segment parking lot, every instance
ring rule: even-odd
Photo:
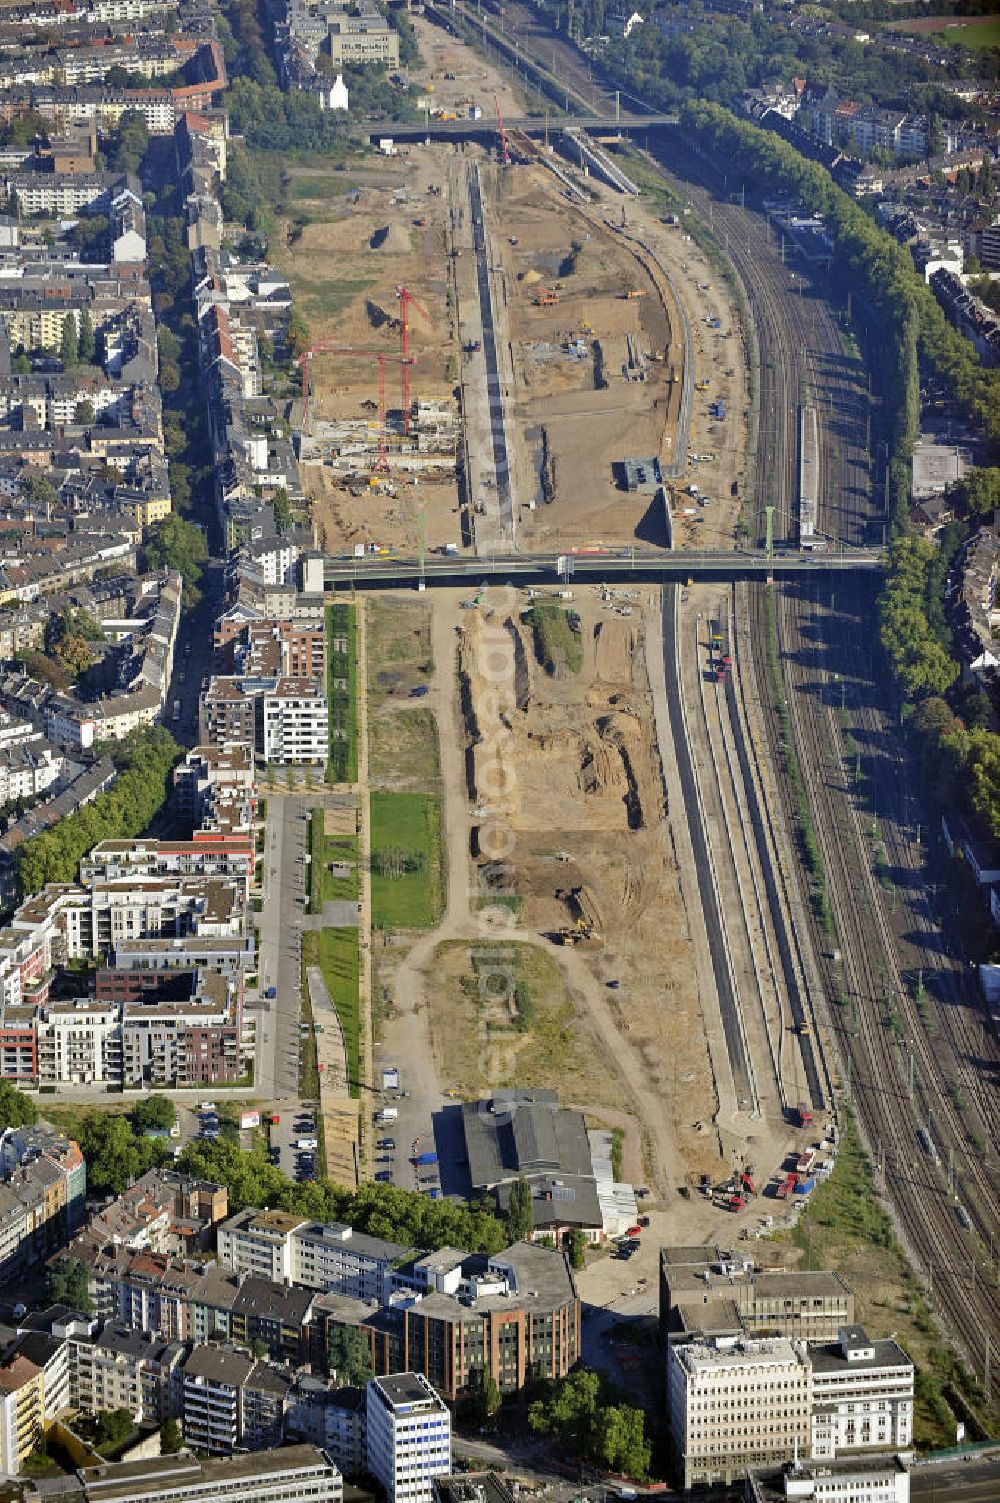
[[[375,1161],[375,1177],[378,1182],[396,1184],[406,1189],[440,1193],[440,1180],[428,1100],[418,1091],[411,1094],[406,1074],[392,1065],[383,1066],[377,1078],[382,1083],[395,1078],[396,1086],[383,1084],[377,1091],[374,1111]],[[421,1156],[435,1154],[434,1162],[414,1163]],[[380,1126],[379,1112],[388,1114]]]
[[[287,1102],[272,1114],[269,1136],[271,1160],[288,1178],[299,1181],[314,1179],[318,1176],[317,1141],[317,1112],[313,1103]]]

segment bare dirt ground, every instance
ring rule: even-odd
[[[624,242],[605,227],[601,212],[579,211],[561,197],[552,178],[540,168],[514,168],[504,174],[501,249],[513,294],[508,308],[518,390],[515,410],[520,436],[532,459],[525,472],[534,474],[534,493],[519,497],[523,506],[533,499],[538,509],[521,511],[520,526],[523,547],[580,546],[607,541],[664,541],[659,525],[646,520],[651,498],[620,489],[613,466],[627,455],[669,455],[669,439],[675,420],[682,357],[670,311],[664,307],[655,283]],[[633,337],[645,363],[645,380],[626,380],[627,336]]]
[[[317,199],[311,199],[309,174],[295,174],[295,198],[313,217],[279,259],[308,322],[314,345],[331,341],[337,348],[317,351],[310,363],[310,425],[317,438],[334,435],[333,423],[355,422],[347,452],[357,451],[358,484],[350,488],[338,482],[329,466],[308,462],[302,471],[320,545],[332,553],[362,541],[416,551],[420,514],[429,546],[458,539],[457,496],[454,456],[444,452],[436,466],[416,473],[396,463],[391,481],[368,485],[371,461],[378,447],[378,353],[384,354],[389,456],[401,449],[402,392],[399,286],[406,286],[417,300],[411,304],[411,394],[417,400],[441,403],[457,416],[455,393],[457,363],[443,240],[444,211],[445,149],[414,146],[398,157],[348,164],[340,196],[329,196],[330,174],[315,177]]]
[[[483,632],[506,631],[514,647],[517,704],[503,715],[509,738],[501,753],[506,782],[505,811],[516,841],[510,862],[520,931],[567,939],[552,953],[569,955],[599,981],[619,1040],[610,1057],[629,1060],[624,1091],[612,1080],[604,1099],[635,1111],[637,1090],[649,1090],[667,1111],[674,1150],[672,1163],[654,1153],[650,1174],[661,1181],[718,1168],[717,1140],[707,1127],[716,1107],[665,805],[665,794],[651,719],[643,649],[640,592],[629,605],[621,591],[604,601],[597,590],[577,592],[571,608],[579,612],[583,657],[580,673],[550,679],[536,662],[531,630],[519,620],[526,596],[500,619],[479,611],[464,613],[461,663],[466,717],[468,796],[473,807],[497,781],[495,753],[476,737],[488,720],[494,687],[481,674]],[[490,865],[479,858],[479,881],[489,887]]]
[[[504,118],[516,117],[526,113],[526,100],[522,91],[511,83],[509,78],[465,44],[417,14],[411,16],[422,58],[422,65],[405,71],[412,96],[427,94],[434,110],[466,115],[470,107],[479,106],[484,118],[494,115],[494,95]]]

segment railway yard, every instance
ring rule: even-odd
[[[884,518],[865,365],[806,262],[786,254],[772,225],[666,126],[643,144],[672,192],[713,233],[718,256],[644,203],[515,141],[510,166],[481,145],[414,144],[354,176],[359,191],[289,249],[290,275],[320,246],[335,246],[345,296],[319,323],[303,456],[317,534],[332,561],[374,549],[418,557],[445,552],[468,566],[469,586],[428,590],[422,601],[435,654],[427,708],[438,737],[449,900],[438,930],[399,942],[380,974],[387,998],[377,1055],[404,1054],[421,1079],[421,1111],[487,1090],[467,959],[475,937],[503,937],[542,980],[551,1009],[524,1046],[525,1083],[564,1086],[597,1123],[623,1128],[629,1172],[649,1182],[674,1239],[756,1237],[799,1215],[779,1195],[785,1158],[816,1142],[835,1147],[839,1109],[849,1101],[902,1246],[971,1370],[982,1377],[1000,1317],[995,1264],[998,1045],[969,974],[941,941],[924,876],[927,853],[873,640],[875,580],[822,568],[824,548],[873,549],[883,544]],[[777,551],[817,547],[816,570],[785,582],[591,583],[573,575],[572,560],[609,553],[764,547],[769,511]],[[550,36],[526,6],[508,5],[504,38],[460,2],[455,13],[533,65],[580,107],[612,117],[616,105],[572,46]],[[478,588],[476,565],[506,554],[565,555],[562,577],[544,588]],[[511,781],[503,812],[513,835],[502,903],[494,909],[482,826],[501,773]],[[411,298],[413,434],[401,402],[375,403],[377,360],[347,362],[347,348],[381,352],[389,391],[401,383],[402,286]],[[466,45],[434,34],[434,68],[473,76]],[[480,666],[491,641],[503,641],[511,681],[500,692]],[[748,1171],[767,1199],[734,1188],[702,1199],[691,1190]],[[484,737],[491,715],[503,728],[499,752]],[[660,477],[631,483],[654,456]],[[732,265],[740,292],[720,274],[722,256]]]

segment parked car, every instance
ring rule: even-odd
[[[375,1177],[376,1182],[385,1183],[390,1183],[392,1178],[391,1171],[386,1170],[376,1172]]]
[[[396,1146],[396,1140],[392,1137],[385,1137],[378,1140],[377,1147],[381,1149],[395,1150]]]

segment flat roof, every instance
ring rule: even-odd
[[[415,1404],[426,1404],[443,1409],[447,1408],[422,1374],[410,1372],[375,1378],[375,1385],[392,1407],[398,1407]]]
[[[867,1341],[866,1345],[874,1350],[872,1358],[846,1357],[839,1343],[810,1344],[808,1348],[809,1359],[814,1371],[820,1373],[868,1371],[890,1367],[912,1368],[911,1360],[899,1345],[891,1338]]]

